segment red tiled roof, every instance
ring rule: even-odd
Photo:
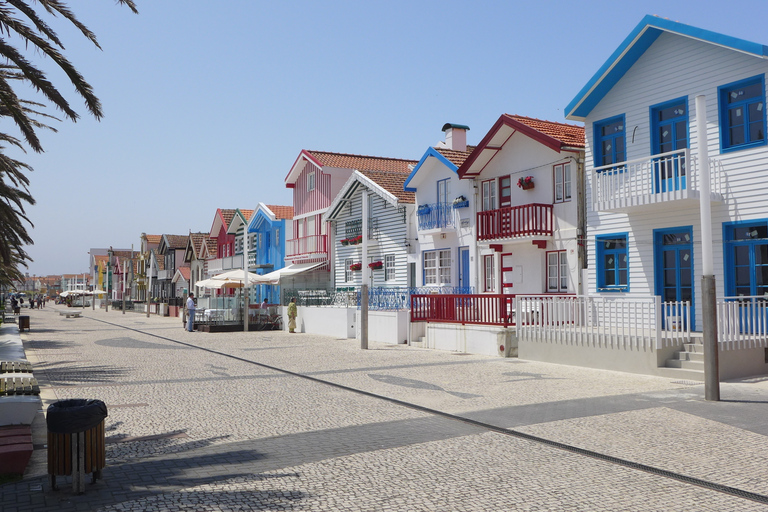
[[[293,219],[294,214],[294,210],[293,206],[266,205],[271,212],[275,214],[276,219]]]
[[[459,168],[470,155],[476,146],[468,146],[466,151],[458,151],[445,148],[434,148],[449,161]]]
[[[415,166],[419,161],[390,158],[357,155],[307,150],[307,152],[319,161],[324,166],[350,169],[361,170],[367,170],[410,173],[409,166]]]
[[[185,248],[188,240],[188,235],[172,235],[167,234],[163,236],[165,236],[168,245],[168,249],[181,249]]]
[[[410,192],[404,191],[404,184],[409,175],[401,172],[362,171],[361,173],[392,194],[397,198],[399,202],[408,203],[415,203],[415,196],[414,192]]]
[[[548,121],[522,116],[506,114],[505,115],[538,131],[555,139],[568,146],[585,148],[585,129],[581,126]]]

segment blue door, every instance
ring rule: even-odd
[[[470,268],[469,255],[469,248],[463,247],[459,249],[460,266],[459,269],[459,285],[462,293],[470,293],[470,277],[469,272]]]
[[[691,330],[695,330],[694,314],[693,271],[693,252],[692,227],[675,228],[654,230],[655,274],[655,281],[656,295],[661,296],[662,303],[675,302],[689,302],[690,306]],[[666,324],[671,319],[682,322],[688,315],[677,306],[662,306],[663,310],[662,319],[662,324],[665,329],[685,327],[682,323],[679,327]]]
[[[678,100],[651,108],[652,142],[654,155],[663,154],[687,148],[688,144],[688,124],[687,99],[683,98]],[[653,165],[655,189],[656,193],[686,189],[686,163],[682,155],[663,157],[655,160]]]

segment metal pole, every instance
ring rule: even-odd
[[[720,401],[719,378],[719,349],[717,335],[716,282],[714,273],[711,210],[710,174],[707,139],[706,112],[706,98],[703,94],[695,98],[698,156],[698,163],[700,178],[700,209],[702,240],[702,325],[704,352],[705,400]]]
[[[361,287],[361,349],[364,350],[368,349],[368,285],[364,282]]]

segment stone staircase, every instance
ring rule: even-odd
[[[684,344],[683,349],[675,352],[673,357],[665,361],[665,366],[658,369],[660,375],[666,377],[684,379],[693,381],[704,382],[704,362],[703,345],[698,338],[694,342]]]

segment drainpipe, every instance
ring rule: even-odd
[[[697,154],[700,172],[700,209],[702,240],[702,311],[703,315],[702,322],[704,353],[705,391],[705,400],[720,401],[719,376],[719,349],[717,335],[716,282],[714,273],[711,212],[710,173],[707,141],[706,136],[707,131],[706,122],[706,98],[703,94],[695,97],[696,122],[698,143]]]

